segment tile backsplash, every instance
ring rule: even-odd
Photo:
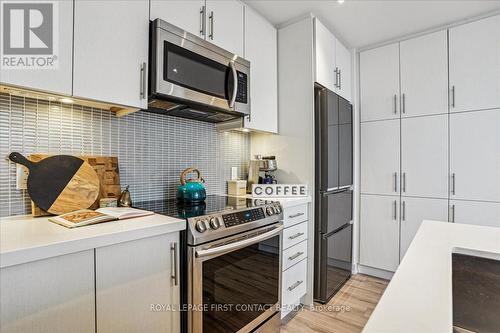
[[[133,201],[152,200],[175,197],[181,171],[188,167],[196,167],[201,171],[208,194],[226,193],[226,180],[230,178],[230,169],[234,166],[238,167],[240,177],[245,177],[250,151],[250,134],[237,132],[217,132],[213,124],[143,112],[138,112],[119,118],[110,111],[37,99],[25,98],[2,93],[0,97],[0,155],[5,157],[12,151],[17,151],[27,155],[35,153],[118,156],[121,181],[122,187],[129,184]],[[26,190],[16,190],[16,165],[3,158],[0,162],[0,216],[27,214],[31,212],[30,201]]]

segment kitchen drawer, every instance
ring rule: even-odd
[[[300,205],[287,208],[285,208],[283,213],[284,217],[284,227],[286,228],[304,221],[308,220],[308,204],[303,204],[305,205]]]
[[[283,270],[286,270],[292,266],[299,262],[303,259],[307,257],[307,240],[304,240],[304,241],[293,246],[283,251],[282,260],[283,260],[282,264]]]
[[[296,265],[285,271],[282,276],[282,306],[286,309],[287,305],[296,304],[299,299],[306,293],[307,259],[300,262]]]
[[[292,246],[301,242],[307,239],[307,235],[308,225],[307,221],[302,223],[301,223],[285,229],[283,232],[283,249],[287,249]]]

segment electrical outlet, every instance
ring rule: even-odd
[[[27,180],[29,172],[29,170],[25,167],[23,165],[17,164],[16,167],[16,188],[19,190],[23,190],[27,189]]]

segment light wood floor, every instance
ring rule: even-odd
[[[383,293],[389,281],[358,274],[353,276],[330,301],[327,305],[329,309],[321,308],[322,304],[315,304],[316,306],[314,310],[303,309],[285,325],[281,329],[281,333],[306,333],[310,332],[333,333],[356,333],[361,332],[363,328]],[[344,306],[344,312],[340,307]]]

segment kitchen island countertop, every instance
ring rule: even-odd
[[[16,216],[1,218],[0,227],[0,268],[91,249],[158,235],[185,230],[185,220],[155,214],[148,216],[107,222],[70,229],[48,221],[48,217]]]
[[[411,333],[434,332],[439,333],[452,332],[453,319],[452,296],[452,253],[460,253],[500,260],[500,228],[463,224],[432,221],[424,221],[392,279],[364,329],[363,333],[381,333],[402,332]]]

